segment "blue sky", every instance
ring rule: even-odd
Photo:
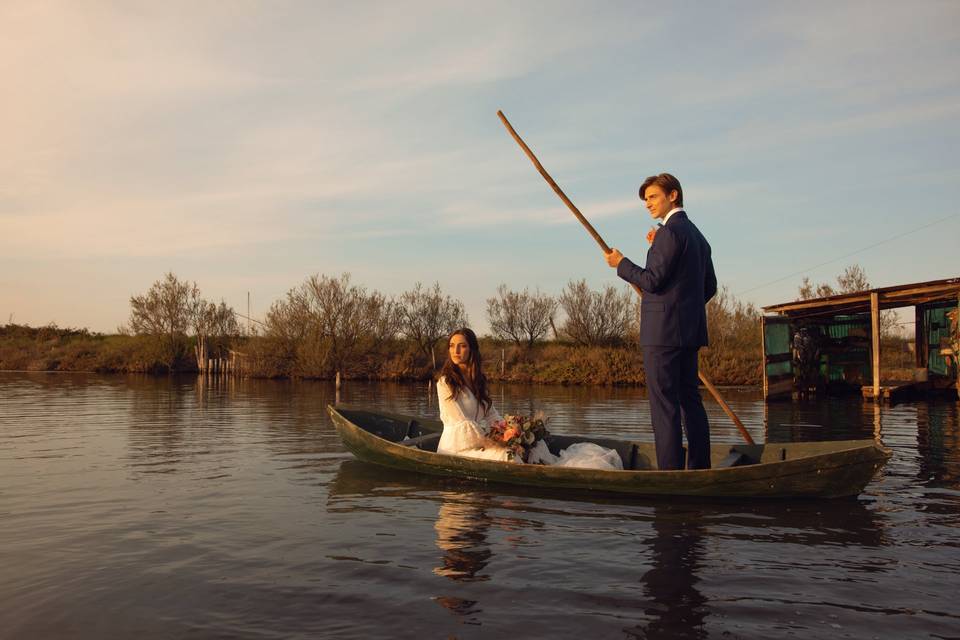
[[[815,281],[831,281],[848,263],[859,262],[876,287],[960,275],[956,241],[960,234],[960,126],[960,2],[497,3],[139,2],[11,2],[0,4],[0,141],[0,320],[112,331],[129,317],[129,296],[143,292],[167,271],[196,282],[206,297],[245,309],[249,290],[255,318],[310,274],[351,272],[355,282],[391,295],[433,280],[465,303],[473,326],[486,331],[485,302],[500,283],[558,293],[569,279],[585,278],[595,288],[617,281],[596,247],[503,129],[495,113],[501,108],[560,185],[611,245],[642,261],[650,221],[635,192],[646,175],[669,170],[684,183],[686,209],[712,244],[719,280],[742,299],[762,305],[794,299],[801,276],[767,283],[887,239],[899,239],[806,273]]]

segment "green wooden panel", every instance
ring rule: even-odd
[[[788,323],[776,324],[767,323],[765,327],[764,343],[766,355],[775,355],[791,353],[791,342],[790,327]]]
[[[941,343],[949,339],[950,333],[949,320],[946,315],[948,308],[943,307],[939,308],[929,308],[925,310],[925,325],[927,329],[927,341],[929,350],[928,367],[929,372],[938,375],[946,375],[950,373],[946,360],[940,353]]]

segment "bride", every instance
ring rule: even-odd
[[[511,457],[507,447],[488,438],[491,426],[502,419],[492,402],[482,368],[482,359],[476,334],[470,328],[461,328],[453,332],[448,339],[448,355],[436,384],[443,430],[437,449],[438,453],[506,462],[523,463],[518,456]],[[576,443],[554,457],[543,441],[539,441],[530,452],[529,461],[562,466],[616,470],[623,470],[622,460],[617,452],[591,443]]]

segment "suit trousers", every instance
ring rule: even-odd
[[[684,468],[684,458],[681,422],[685,429],[688,442],[687,469],[710,469],[710,438],[708,421],[699,390],[698,363],[698,348],[643,346],[642,350],[656,447],[658,467],[662,470],[676,470]]]

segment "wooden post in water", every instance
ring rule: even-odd
[[[957,306],[957,321],[958,339],[952,341],[954,351],[953,355],[955,366],[955,370],[957,374],[956,387],[959,401],[960,399],[960,349],[957,348],[960,347],[960,293],[958,293]]]
[[[881,407],[879,402],[874,402],[874,408],[873,406],[874,414],[874,439],[880,442],[882,433]]]
[[[761,314],[760,321],[760,360],[762,367],[762,396],[765,402],[767,400],[769,393],[767,372],[765,342],[765,319]]]
[[[881,378],[880,371],[880,335],[879,312],[879,295],[876,291],[870,293],[871,309],[872,343],[873,377],[873,397],[875,402],[880,402],[880,382]]]

